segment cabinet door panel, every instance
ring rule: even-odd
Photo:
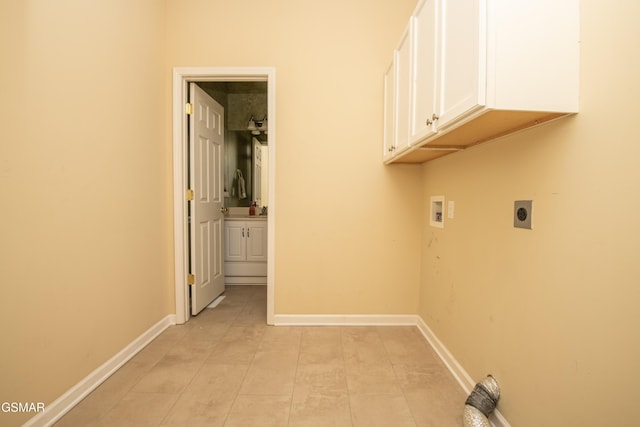
[[[400,44],[397,51],[396,82],[396,112],[395,131],[396,153],[401,152],[409,146],[410,101],[411,57],[410,29],[411,21],[402,37]]]
[[[481,108],[485,103],[486,65],[486,31],[485,26],[481,24],[481,6],[482,0],[442,0],[441,24],[441,44],[440,65],[437,76],[440,86],[439,109],[439,118],[436,124],[437,128],[446,127],[467,114]]]
[[[246,257],[245,232],[245,223],[236,221],[227,221],[225,225],[225,261],[244,261]]]
[[[247,261],[267,261],[267,228],[265,222],[249,222],[247,229],[247,238],[246,243],[247,247],[246,256]]]
[[[416,143],[434,134],[434,127],[431,123],[433,115],[436,111],[437,101],[436,84],[437,44],[439,39],[438,35],[438,24],[436,18],[440,0],[425,0],[417,7],[414,19],[413,34],[414,49],[413,82],[411,96],[412,107],[411,128],[411,144]]]
[[[395,63],[395,59],[394,59],[387,70],[384,76],[384,133],[383,156],[383,160],[387,160],[394,156],[395,144]]]

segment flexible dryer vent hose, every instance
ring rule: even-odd
[[[500,397],[500,391],[497,382],[493,377],[489,375],[481,381],[475,385],[473,390],[466,400],[463,419],[464,427],[491,427],[488,417],[494,410]]]

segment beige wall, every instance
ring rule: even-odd
[[[229,2],[197,1],[186,4],[177,0],[167,2],[167,59],[170,66],[272,66],[276,67],[277,138],[276,196],[277,200],[275,314],[382,313],[416,313],[420,262],[419,219],[421,208],[419,180],[420,168],[386,168],[381,164],[382,110],[382,75],[391,58],[391,53],[415,4],[415,0],[298,1],[294,0],[266,3],[259,1]]]
[[[382,74],[416,1],[279,1],[275,2],[151,1],[49,2],[0,3],[1,94],[0,105],[0,273],[3,350],[0,354],[0,400],[52,401],[174,309],[171,166],[171,69],[176,66],[275,66],[277,71],[277,134],[276,314],[383,313],[419,313],[474,378],[493,372],[504,390],[500,408],[514,425],[625,425],[633,415],[638,353],[637,325],[639,230],[633,214],[640,209],[636,116],[638,57],[635,51],[637,5],[615,6],[583,0],[581,110],[579,115],[420,166],[381,166]],[[456,217],[439,231],[426,223],[428,197],[438,193],[456,202]],[[513,199],[534,199],[534,231],[513,230],[511,220]],[[1,415],[0,424],[16,425],[27,417]]]
[[[170,147],[162,123],[167,102],[163,89],[169,73],[163,69],[164,3],[156,1],[44,1],[0,2],[0,122],[0,335],[3,339],[0,354],[0,401],[39,401],[50,403],[174,309],[170,261],[171,204],[166,187],[170,182]],[[0,425],[21,425],[29,416],[0,413]]]
[[[640,350],[638,304],[640,300],[640,191],[638,108],[640,61],[637,51],[639,5],[634,2],[609,2],[581,1],[581,92],[580,114],[424,165],[422,201],[427,208],[429,195],[442,195],[455,202],[455,219],[445,219],[445,230],[434,229],[424,222],[421,298],[419,313],[475,380],[491,372],[499,381],[503,394],[499,407],[513,426],[575,426],[632,425],[637,418],[637,408]],[[533,230],[513,229],[513,200],[534,199]]]
[[[415,1],[337,1],[319,2],[279,1],[267,8],[265,2],[163,1],[100,1],[89,4],[76,0],[0,3],[1,92],[0,163],[0,266],[3,350],[0,354],[1,401],[53,401],[160,319],[174,311],[172,218],[171,121],[171,69],[176,66],[275,66],[277,70],[277,101],[278,121],[276,313],[416,313],[420,265],[420,167],[383,167],[380,161],[382,138],[382,74]],[[20,425],[29,416],[0,414],[0,425]]]

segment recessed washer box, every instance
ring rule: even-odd
[[[519,200],[514,202],[514,227],[528,229],[532,229],[532,200]]]
[[[444,196],[430,196],[430,225],[436,227],[440,228],[444,228]]]

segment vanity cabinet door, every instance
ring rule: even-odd
[[[225,221],[225,261],[245,261],[246,257],[246,249],[245,236],[246,232],[245,228],[246,226],[244,221]]]
[[[267,262],[267,225],[266,221],[251,221],[246,223],[246,228],[247,232],[246,239],[246,260],[248,261]]]

